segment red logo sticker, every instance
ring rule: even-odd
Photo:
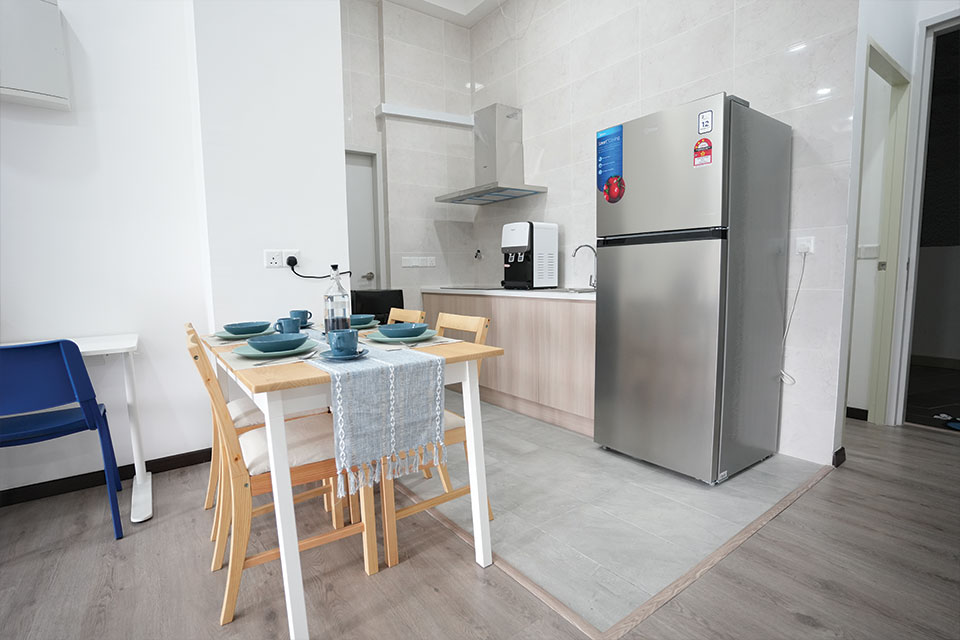
[[[708,138],[701,138],[696,143],[694,149],[694,166],[697,167],[712,164],[712,141]]]
[[[622,177],[617,175],[611,177],[604,183],[603,194],[605,199],[610,203],[615,203],[620,201],[625,192],[625,183]]]

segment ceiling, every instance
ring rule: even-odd
[[[469,28],[498,7],[502,0],[391,0],[395,3],[448,21]]]

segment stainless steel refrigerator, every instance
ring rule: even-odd
[[[598,291],[597,296],[595,441],[609,448],[713,484],[773,454],[778,446],[782,349],[785,310],[791,153],[791,127],[750,108],[744,100],[721,93],[597,132],[597,177]]]

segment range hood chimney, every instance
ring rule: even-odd
[[[524,165],[522,141],[522,111],[516,108],[494,103],[474,113],[475,181],[475,187],[436,197],[435,202],[459,204],[484,205],[546,192],[547,187],[524,185]]]

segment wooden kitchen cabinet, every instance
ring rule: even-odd
[[[591,300],[546,299],[537,297],[515,296],[439,294],[426,292],[422,295],[428,323],[434,327],[438,312],[483,316],[491,319],[487,342],[505,349],[504,357],[486,360],[480,370],[481,397],[488,402],[589,435],[593,432],[594,393],[595,303]]]

